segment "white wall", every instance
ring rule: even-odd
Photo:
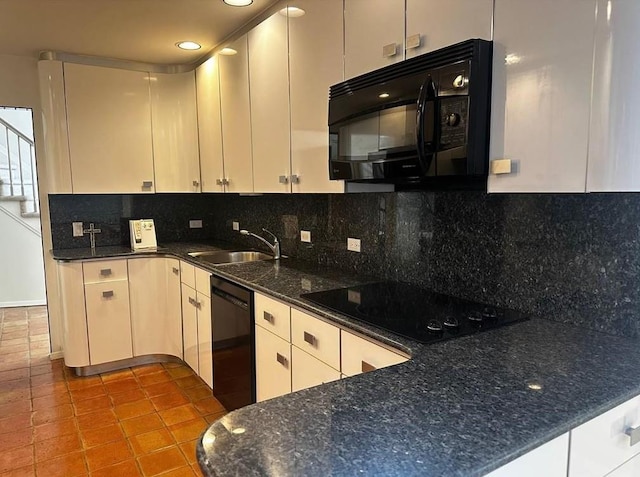
[[[61,336],[57,278],[57,268],[49,253],[52,247],[47,194],[47,164],[43,140],[43,129],[40,96],[39,91],[39,79],[36,58],[0,55],[0,105],[7,106],[32,108],[33,112],[39,188],[41,200],[42,235],[46,281],[47,298],[49,311],[52,352],[56,353],[61,350]]]

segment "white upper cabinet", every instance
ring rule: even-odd
[[[290,140],[288,62],[287,25],[287,16],[280,13],[276,13],[251,30],[248,35],[249,51],[249,68],[251,111],[251,127],[253,151],[254,192],[290,192]]]
[[[192,71],[178,74],[169,74],[153,73],[150,78],[154,166],[156,183],[155,188],[157,192],[200,192],[200,174],[198,140],[198,127],[196,105],[195,73]]]
[[[382,67],[404,60],[405,10],[405,0],[344,0],[344,32],[345,36],[344,47],[344,56],[345,78],[351,78]],[[310,58],[314,55],[311,49]]]
[[[220,90],[219,61],[218,57],[212,57],[196,69],[197,107],[201,178],[201,192],[224,192],[224,176],[222,138],[222,127],[220,105]]]
[[[493,5],[493,0],[457,0],[453,2],[444,2],[440,0],[406,0],[406,57],[410,58],[473,38],[491,40]]]
[[[228,192],[253,192],[251,116],[249,92],[249,82],[247,36],[245,35],[228,46],[237,52],[233,55],[223,55],[219,56],[220,70],[220,87],[223,146],[226,186]]]
[[[512,163],[511,173],[489,176],[488,192],[585,192],[593,57],[595,0],[495,0],[494,55],[490,160],[510,159]]]
[[[66,63],[64,67],[70,157],[73,193],[134,193],[154,191],[153,151],[152,147],[151,114],[148,73],[134,71]]]
[[[325,0],[320,3],[314,0],[298,0],[289,4],[305,11],[303,16],[289,16],[290,107],[291,113],[291,186],[293,192],[313,193],[328,192],[344,192],[344,181],[329,181],[327,109],[329,86],[343,81],[343,0]]]
[[[640,70],[637,66],[640,60],[640,27],[640,3],[636,0],[598,0],[595,60],[595,68],[587,185],[587,191],[640,191],[640,139],[638,117],[638,109],[640,105],[640,93],[637,88],[640,77]]]

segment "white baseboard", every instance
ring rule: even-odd
[[[53,360],[60,359],[64,357],[64,355],[63,351],[58,351],[50,353],[50,360]]]
[[[31,306],[39,306],[46,305],[46,299],[41,299],[39,300],[29,300],[25,301],[7,302],[0,302],[0,308],[26,307]]]

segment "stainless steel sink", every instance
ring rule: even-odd
[[[194,252],[187,254],[190,256],[216,265],[247,262],[269,260],[274,258],[271,255],[256,251],[205,251],[201,252]]]

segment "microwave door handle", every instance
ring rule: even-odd
[[[426,175],[431,164],[432,156],[429,157],[426,152],[424,144],[425,144],[424,129],[427,110],[427,103],[431,96],[435,96],[433,82],[431,76],[429,75],[421,87],[420,90],[417,103],[416,122],[416,143],[419,163],[422,169],[423,174]]]

